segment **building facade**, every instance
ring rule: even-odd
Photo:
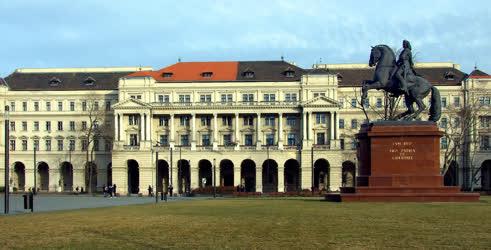
[[[356,141],[354,137],[364,120],[383,119],[386,99],[383,93],[372,91],[368,103],[360,103],[360,85],[363,80],[372,78],[374,70],[363,64],[314,65],[313,69],[304,69],[283,61],[252,61],[248,62],[181,62],[156,71],[148,68],[40,69],[21,69],[6,78],[2,89],[3,104],[11,107],[9,145],[10,152],[11,184],[19,190],[34,186],[33,179],[36,171],[38,189],[50,191],[70,191],[79,188],[100,190],[103,185],[117,184],[119,194],[145,193],[148,187],[165,191],[171,184],[175,193],[200,192],[216,184],[229,192],[239,185],[247,192],[295,192],[307,189],[335,191],[340,187],[354,185],[356,166]],[[454,121],[459,108],[474,99],[481,105],[473,135],[480,144],[471,144],[468,168],[458,167],[463,161],[457,154],[448,152],[454,142],[442,139],[442,169],[450,185],[462,184],[475,174],[475,188],[489,188],[491,165],[489,153],[489,105],[491,78],[483,72],[474,71],[468,76],[461,72],[458,65],[447,63],[425,63],[416,65],[418,72],[439,88],[442,98],[443,114],[440,127],[449,134],[448,125]],[[36,162],[33,148],[36,147]]]

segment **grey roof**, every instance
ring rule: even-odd
[[[29,73],[15,72],[5,78],[10,90],[25,91],[35,90],[38,91],[58,91],[81,90],[117,90],[119,78],[134,72],[133,70],[129,72],[80,72],[58,73]]]
[[[303,69],[297,66],[284,61],[239,61],[238,66],[237,77],[237,81],[272,81],[276,82],[293,81],[299,81],[301,77],[306,71]],[[247,71],[251,71],[255,73],[253,78],[248,78],[243,74]],[[286,71],[294,71],[294,77],[287,77],[285,74]]]

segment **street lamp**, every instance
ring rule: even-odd
[[[37,148],[35,144],[33,147],[33,156],[34,160],[33,158],[34,175],[34,187],[33,194],[36,195],[37,189],[36,181],[37,171],[37,165],[36,154]]]
[[[6,105],[5,108],[4,118],[5,120],[5,144],[4,142],[5,148],[5,188],[4,193],[5,191],[4,213],[7,214],[9,213],[9,176],[10,178],[9,171],[9,106]]]
[[[213,195],[215,199],[216,197],[216,160],[214,157],[213,162],[213,185],[214,193]]]

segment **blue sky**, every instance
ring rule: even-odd
[[[403,38],[411,41],[417,62],[450,61],[461,64],[463,71],[469,73],[476,63],[479,69],[491,73],[491,1],[316,1],[312,0],[292,1],[285,0],[213,1],[165,1],[87,0],[79,1],[31,0],[0,0],[1,59],[0,76],[5,77],[17,68],[40,67],[151,66],[157,69],[176,62],[180,58],[185,61],[279,60],[283,54],[285,59],[306,68],[317,62],[330,63],[367,63],[371,45],[386,44],[394,48],[400,48]]]

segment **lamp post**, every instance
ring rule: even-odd
[[[314,175],[314,148],[312,145],[311,150],[311,176],[312,186],[311,190],[313,196],[314,193],[315,184]]]
[[[155,153],[155,174],[156,172],[155,177],[156,175],[155,182],[155,203],[158,203],[158,151],[156,148]],[[156,147],[158,145],[157,143]]]
[[[37,176],[37,166],[36,153],[37,149],[36,151],[36,145],[34,145],[33,148],[33,156],[34,160],[33,158],[34,175],[34,187],[33,194],[36,195],[37,191],[37,186],[36,182]]]
[[[213,185],[214,193],[213,195],[215,199],[216,197],[216,160],[214,157],[213,162]]]
[[[4,189],[5,194],[4,209],[4,213],[7,214],[9,213],[9,176],[10,178],[9,171],[9,106],[6,105],[5,108],[4,119],[5,117],[5,170],[5,191]]]

